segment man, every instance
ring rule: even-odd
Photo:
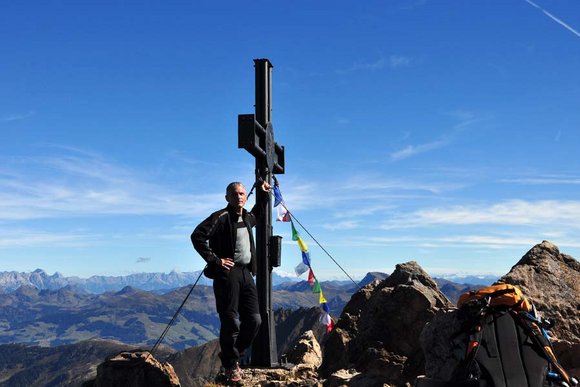
[[[256,286],[253,279],[257,269],[255,247],[252,229],[256,224],[256,219],[263,210],[257,204],[250,212],[244,209],[247,199],[245,186],[238,182],[233,182],[226,187],[226,195],[227,207],[213,213],[196,227],[191,236],[194,248],[208,264],[204,272],[207,277],[212,278],[217,310],[221,323],[219,340],[221,349],[221,360],[227,377],[230,382],[239,382],[242,378],[242,373],[239,367],[239,358],[251,344],[257,333],[261,323]],[[271,187],[264,181],[260,188],[268,193]]]

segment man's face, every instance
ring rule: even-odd
[[[245,187],[242,185],[236,185],[233,189],[228,192],[226,196],[226,199],[229,205],[239,210],[243,208],[246,203],[247,199]]]

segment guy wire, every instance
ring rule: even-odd
[[[318,241],[295,216],[285,205],[283,202],[279,204],[282,205],[290,215],[292,219],[294,219],[310,237],[324,252],[340,269],[355,285],[359,290],[361,289],[357,282],[356,283],[353,279],[343,268],[332,256]]]
[[[146,359],[146,361],[155,353],[162,342],[165,336],[166,335],[184,306],[187,300],[203,274],[205,267],[201,271],[197,279],[190,289],[188,293],[170,321],[167,325],[165,329],[153,347],[149,352],[149,354]]]

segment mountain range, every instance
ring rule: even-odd
[[[151,347],[166,327],[189,292],[190,286],[183,287],[161,294],[128,286],[117,292],[107,292],[100,294],[87,293],[71,285],[55,290],[41,290],[32,286],[24,285],[12,292],[0,294],[0,343],[22,343],[47,347],[65,345],[95,338],[114,340],[133,345]],[[219,328],[219,320],[215,310],[213,288],[203,285],[196,285],[165,339],[164,344],[176,350],[203,344],[217,337]],[[294,289],[283,289],[273,292],[273,304],[275,309],[294,310],[318,306],[318,296],[310,291],[302,291],[303,285]],[[352,293],[348,288],[324,287],[331,313],[339,315]]]
[[[191,284],[163,292],[140,289],[132,286],[126,286],[120,290],[100,293],[90,293],[80,284],[69,284],[57,289],[50,288],[66,284],[65,277],[56,275],[48,276],[42,271],[38,270],[27,276],[19,276],[40,286],[25,284],[12,291],[0,294],[0,344],[19,343],[49,347],[71,344],[95,338],[113,340],[137,346],[151,347],[164,330],[191,289]],[[213,290],[210,286],[198,284],[193,290],[163,343],[175,350],[181,350],[193,346],[198,346],[216,338],[219,331],[219,319],[215,311]],[[312,293],[311,287],[307,281],[292,282],[276,284],[273,293],[273,308],[291,311],[319,306],[318,296]],[[354,292],[375,280],[382,280],[389,275],[369,272],[359,284],[340,281],[324,281],[320,282],[332,316],[338,316]],[[473,288],[469,285],[460,285],[441,279],[440,286],[451,300],[455,300],[459,294]],[[176,275],[164,277],[157,275],[130,276],[134,283],[143,285],[137,279],[151,278],[162,279],[172,278],[181,281],[185,277]],[[117,280],[116,284],[129,282],[128,278],[110,277]],[[100,282],[100,288],[113,285],[114,281]],[[164,286],[172,286],[177,283],[164,280]],[[145,283],[151,286],[157,282],[150,280]],[[5,279],[9,276],[4,273],[0,277]],[[91,277],[93,286],[96,282],[95,277]],[[11,277],[13,286],[15,277]]]
[[[201,271],[191,272],[148,273],[144,272],[131,274],[124,276],[92,276],[88,278],[83,278],[75,276],[64,276],[57,272],[50,275],[40,268],[30,272],[5,271],[0,273],[0,293],[10,293],[22,286],[31,286],[41,290],[57,290],[68,286],[88,293],[99,294],[111,291],[116,292],[128,286],[146,291],[165,292],[191,285],[199,279],[198,284],[212,286],[212,281],[201,275]],[[494,276],[468,276],[448,275],[440,278],[454,283],[472,285],[485,285],[490,284],[498,278]],[[376,272],[370,272],[361,281],[356,284],[351,281],[325,281],[327,286],[338,287],[350,287],[353,291],[358,287],[363,287],[375,279],[385,279],[388,274]],[[280,275],[272,271],[272,283],[275,290],[301,282],[299,278]]]
[[[191,272],[180,272],[172,271],[168,273],[136,273],[123,276],[92,276],[88,278],[84,278],[73,276],[67,277],[57,272],[51,275],[41,269],[37,269],[32,272],[24,272],[8,271],[0,272],[0,292],[11,292],[22,286],[32,286],[42,290],[56,290],[68,286],[72,286],[85,292],[98,294],[110,291],[118,291],[127,286],[149,291],[167,291],[194,284],[199,277],[199,285],[212,285],[212,281],[201,275],[201,271]],[[285,277],[273,272],[272,277],[273,286],[286,282],[299,280],[293,277]]]

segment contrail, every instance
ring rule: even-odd
[[[530,0],[524,0],[528,3],[541,11],[553,20],[567,29],[578,37],[580,37],[580,33],[570,26],[547,11],[541,7]]]

